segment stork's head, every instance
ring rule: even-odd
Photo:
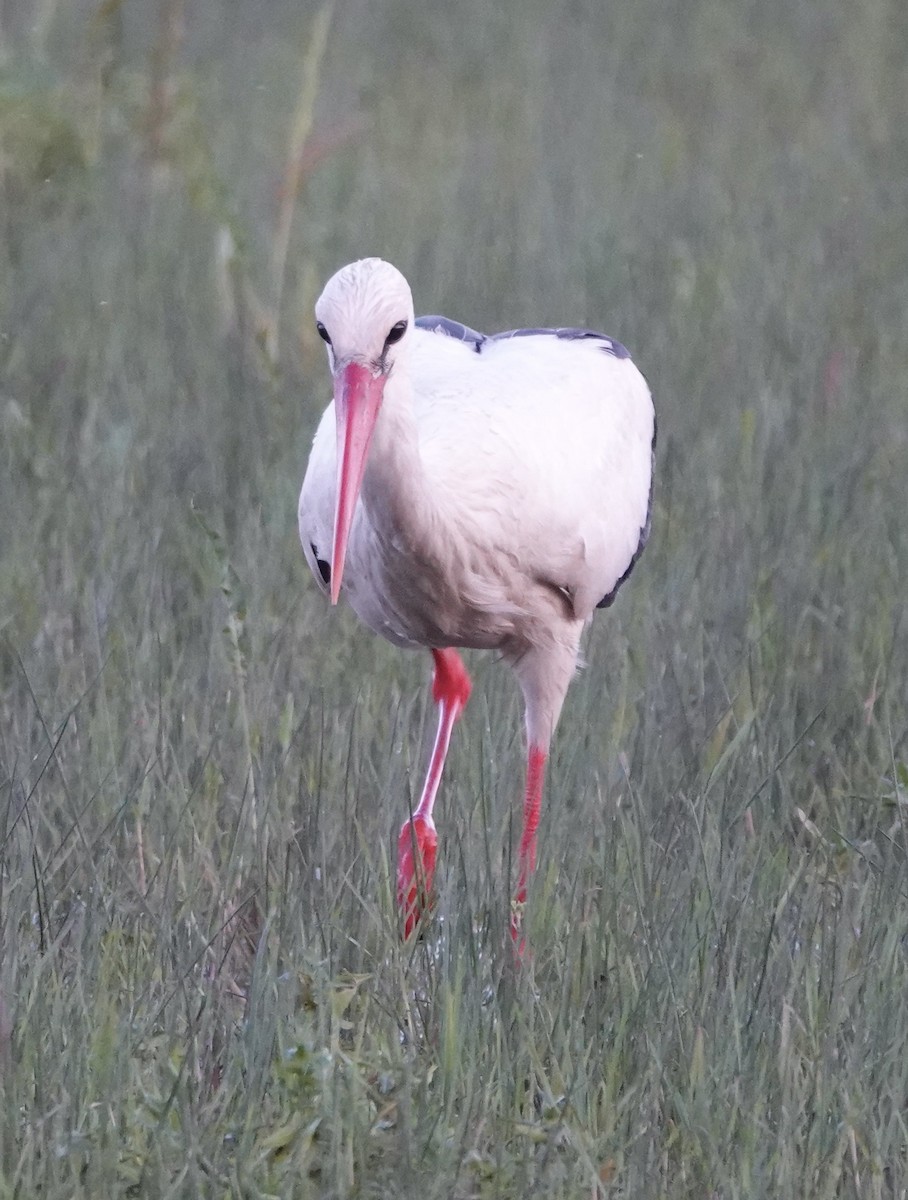
[[[402,274],[390,264],[376,257],[355,262],[339,270],[327,283],[315,307],[318,332],[327,345],[334,384],[334,401],[337,426],[337,489],[331,565],[331,601],[335,604],[339,595],[348,538],[365,471],[367,455],[382,401],[385,385],[396,364],[407,351],[408,335],[414,323],[414,310],[410,288]]]

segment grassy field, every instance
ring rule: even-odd
[[[0,21],[0,1198],[217,1197],[577,1197],[844,1200],[908,1196],[908,120],[908,12],[901,0],[480,3],[301,3],[6,0]],[[456,736],[440,802],[439,905],[425,942],[401,946],[393,897],[393,847],[432,737],[428,656],[397,652],[326,606],[306,573],[295,530],[295,499],[329,379],[310,310],[323,280],[346,260],[379,253],[408,273],[418,305],[490,329],[550,323],[592,325],[623,340],[650,381],[661,421],[653,541],[613,610],[597,615],[557,738],[528,923],[534,956],[515,971],[506,929],[523,762],[518,698],[509,671],[476,655],[474,698]]]

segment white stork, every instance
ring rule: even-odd
[[[397,889],[407,938],[412,932],[431,893],[437,845],[433,809],[452,729],[467,703],[472,684],[455,647],[496,650],[513,666],[524,696],[528,762],[518,884],[510,928],[520,947],[520,919],[534,865],[543,780],[550,744],[578,658],[581,635],[595,608],[608,606],[644,548],[650,527],[655,419],[649,388],[623,347],[605,335],[579,329],[531,329],[486,336],[441,316],[415,319],[411,290],[401,272],[385,261],[371,257],[343,267],[328,281],[316,305],[317,330],[326,344],[335,393],[318,426],[298,505],[302,547],[319,587],[336,603],[342,591],[362,622],[398,646],[430,648],[434,661],[433,696],[439,708],[438,730],[421,798],[399,836]]]

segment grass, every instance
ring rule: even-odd
[[[908,144],[901,115],[908,31],[897,0],[687,6],[488,5],[270,6],[162,4],[159,15],[118,3],[95,10],[22,0],[5,7],[0,71],[0,506],[0,1196],[471,1197],[902,1197],[908,1177],[908,833],[906,302]],[[506,933],[522,761],[519,703],[506,669],[474,655],[474,698],[455,738],[440,804],[440,903],[426,942],[401,946],[393,897],[393,848],[432,735],[426,657],[400,654],[322,604],[296,546],[295,499],[327,381],[310,307],[321,281],[344,260],[380,252],[409,273],[421,311],[443,311],[482,327],[588,322],[625,341],[651,382],[661,421],[654,539],[615,608],[595,620],[557,739],[528,920],[534,956],[515,972]]]

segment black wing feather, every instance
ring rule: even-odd
[[[430,315],[417,318],[415,322],[416,326],[427,331],[444,335],[469,344],[479,353],[486,342],[509,339],[517,337],[548,335],[564,340],[596,340],[602,343],[601,349],[617,359],[629,359],[629,353],[623,345],[607,335],[586,329],[572,327],[515,329],[487,335],[461,323],[440,315]]]
[[[651,474],[647,510],[644,524],[641,528],[637,547],[627,568],[611,590],[595,607],[600,608],[606,608],[611,606],[615,599],[619,589],[629,576],[641,555],[647,543],[651,531],[654,484],[654,473],[651,469]],[[657,423],[654,413],[654,421],[652,443],[652,465],[654,469],[657,438]]]
[[[310,543],[311,549],[314,557],[321,577],[325,585],[330,587],[331,575],[330,564],[325,560],[319,557],[318,551],[314,543]]]

